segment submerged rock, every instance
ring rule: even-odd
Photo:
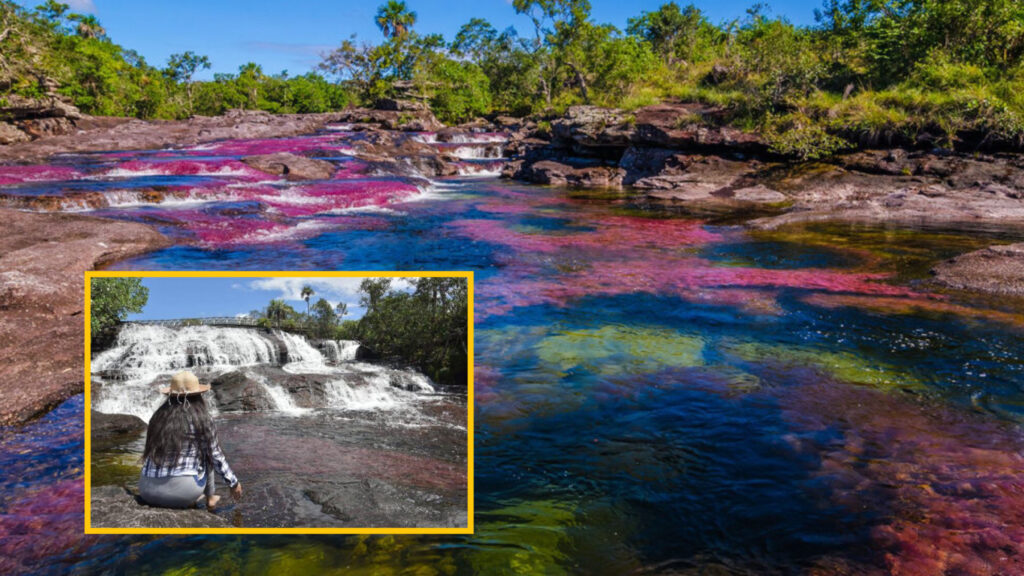
[[[146,504],[123,487],[113,486],[97,486],[91,490],[91,521],[93,527],[131,528],[228,528],[232,525],[221,517],[202,508],[186,509],[174,509],[153,507]]]
[[[1024,297],[1024,243],[994,246],[965,254],[937,265],[932,271],[938,283],[952,288],[977,291],[995,294]]]

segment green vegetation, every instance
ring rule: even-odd
[[[412,292],[393,289],[389,278],[363,280],[360,288],[361,294],[360,304],[366,309],[366,313],[358,322],[343,330],[382,357],[398,359],[414,366],[428,375],[436,382],[448,384],[464,384],[468,375],[468,287],[464,278],[417,278]]]
[[[129,313],[140,313],[147,302],[149,291],[142,283],[141,278],[95,278],[91,280],[90,325],[90,335],[95,347],[110,339],[115,333],[114,329],[118,324],[126,319]]]
[[[280,299],[272,299],[264,309],[251,311],[248,316],[257,320],[259,326],[268,329],[278,329],[303,334],[311,338],[337,340],[357,340],[375,354],[385,359],[399,361],[415,367],[430,376],[434,381],[449,384],[465,383],[467,375],[468,317],[468,296],[466,280],[459,278],[417,278],[411,290],[394,289],[389,278],[363,280],[360,289],[360,305],[367,311],[359,321],[345,320],[348,313],[347,303],[333,305],[322,297],[309,304],[315,292],[311,286],[304,286],[299,295],[307,302],[307,313],[300,312]]]
[[[233,107],[279,112],[312,112],[338,109],[349,104],[371,105],[382,98],[414,99],[430,105],[445,122],[462,122],[487,113],[556,115],[570,105],[587,103],[630,109],[668,99],[702,103],[710,110],[699,121],[761,131],[777,153],[815,159],[855,146],[897,144],[1021,147],[1024,141],[1024,3],[1013,0],[825,0],[813,26],[796,26],[756,3],[742,19],[714,24],[695,6],[670,3],[630,19],[625,30],[593,21],[589,0],[512,0],[512,10],[529,18],[533,28],[523,35],[512,27],[502,30],[477,17],[466,23],[450,42],[436,34],[420,35],[415,29],[418,17],[403,1],[391,0],[379,8],[374,19],[385,40],[377,44],[348,39],[325,57],[317,72],[300,76],[266,75],[256,63],[243,65],[237,74],[220,74],[212,81],[193,81],[194,74],[210,65],[206,58],[190,51],[173,56],[163,70],[152,67],[137,54],[112,43],[95,17],[68,13],[67,6],[51,0],[32,11],[0,0],[0,97],[10,93],[32,96],[45,92],[42,79],[52,77],[84,112],[149,118],[221,113]]]
[[[95,115],[124,116],[143,118],[183,118],[192,114],[219,115],[232,108],[255,109],[278,113],[324,112],[344,108],[352,101],[347,89],[314,73],[292,77],[285,72],[267,76],[257,64],[250,63],[240,67],[238,74],[218,74],[213,81],[194,81],[195,73],[211,67],[208,57],[189,51],[173,55],[162,69],[150,64],[138,53],[113,43],[95,17],[71,13],[67,5],[51,0],[30,11],[8,0],[0,0],[0,100],[11,94],[32,98],[42,96],[55,88],[84,112]]]

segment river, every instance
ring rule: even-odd
[[[231,567],[246,573],[315,573],[344,567],[359,573],[469,574],[474,573],[911,574],[1024,573],[1024,303],[936,290],[926,272],[934,262],[1014,236],[998,231],[921,230],[823,224],[767,232],[746,230],[736,219],[702,219],[633,201],[628,194],[525,186],[478,174],[493,170],[493,160],[466,160],[465,176],[432,181],[370,173],[346,152],[350,133],[340,128],[313,136],[273,141],[229,142],[188,150],[67,157],[25,190],[65,190],[63,209],[84,209],[82,190],[91,194],[93,214],[153,223],[176,240],[174,247],[116,264],[119,270],[473,270],[476,274],[476,534],[444,537],[82,537],[82,397],[21,429],[5,430],[0,445],[3,499],[0,550],[7,568],[40,572],[181,573]],[[236,162],[240,154],[321,150],[342,168],[332,181],[305,184],[271,182]],[[159,205],[132,191],[165,185]]]

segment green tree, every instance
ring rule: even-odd
[[[180,54],[171,54],[164,72],[166,76],[176,82],[183,83],[185,88],[189,115],[193,114],[193,76],[199,69],[208,69],[212,66],[208,57],[204,55],[198,55],[190,50]]]
[[[315,336],[319,338],[330,338],[333,336],[338,324],[338,316],[335,310],[327,300],[321,298],[316,301],[312,308],[313,331]]]
[[[405,2],[400,0],[389,0],[386,4],[379,6],[375,18],[375,22],[385,37],[393,38],[407,35],[418,18],[416,12],[409,10]]]
[[[300,295],[302,299],[306,301],[307,307],[307,315],[309,314],[310,298],[316,293],[310,285],[304,285],[301,290]]]
[[[127,318],[128,314],[141,312],[148,301],[149,289],[142,284],[142,278],[115,278],[91,278],[90,297],[90,334],[93,341],[98,342],[112,335],[113,329]]]
[[[272,322],[275,327],[281,328],[285,321],[294,315],[294,309],[281,299],[273,299],[268,304],[264,316]]]

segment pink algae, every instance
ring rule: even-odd
[[[172,176],[213,176],[228,177],[239,182],[253,182],[277,179],[277,177],[255,169],[237,160],[225,158],[197,160],[193,159],[153,160],[132,160],[121,163],[103,175],[110,176],[130,177],[134,175],[149,175],[154,174]]]
[[[1024,574],[1024,442],[1015,426],[938,404],[926,403],[864,387],[849,386],[808,376],[806,384],[773,388],[771,393],[779,396],[787,418],[809,433],[802,438],[813,438],[814,432],[839,425],[843,440],[821,447],[811,440],[794,439],[794,447],[810,441],[807,449],[823,456],[819,475],[829,480],[833,502],[857,511],[868,509],[884,512],[870,534],[875,549],[882,551],[885,568],[869,572],[909,576],[940,574]]]
[[[78,170],[70,166],[52,165],[2,165],[0,169],[0,186],[14,185],[29,182],[36,182],[65,181],[79,178],[84,175]]]
[[[0,573],[11,574],[28,573],[52,563],[55,557],[80,557],[98,541],[99,537],[83,535],[84,483],[81,478],[60,481],[30,492],[5,495],[5,511],[0,517]]]
[[[274,195],[263,195],[260,200],[280,213],[290,217],[306,216],[355,208],[382,207],[395,202],[405,200],[419,192],[418,188],[410,184],[397,181],[332,181],[293,188]]]

